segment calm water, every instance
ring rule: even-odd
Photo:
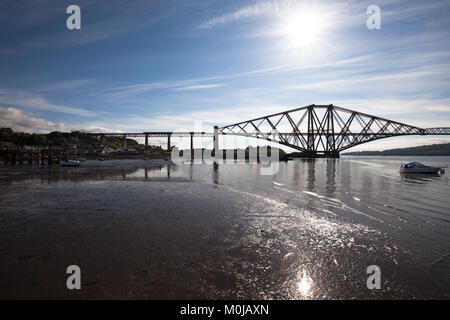
[[[2,260],[0,268],[0,298],[241,298],[254,299],[448,298],[450,294],[450,194],[449,173],[442,175],[401,175],[398,171],[400,164],[409,160],[417,160],[432,165],[449,165],[450,157],[409,158],[395,157],[344,157],[339,159],[298,160],[280,164],[278,173],[272,176],[260,176],[260,165],[240,163],[218,165],[202,164],[169,166],[142,160],[114,161],[87,161],[79,168],[0,167],[0,253]],[[82,272],[82,291],[66,290],[66,267],[72,264],[80,265]],[[369,290],[366,286],[368,265],[378,265],[381,270],[381,290]]]

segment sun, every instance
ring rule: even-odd
[[[309,47],[317,42],[319,38],[323,28],[323,24],[321,20],[320,15],[310,12],[299,12],[290,14],[285,20],[284,24],[281,29],[282,34],[285,36],[290,46],[296,48]]]
[[[326,27],[326,19],[318,7],[311,5],[309,6],[295,6],[285,9],[279,16],[279,22],[276,28],[276,32],[284,41],[286,49],[291,50],[306,50],[319,45],[319,43],[323,38]]]

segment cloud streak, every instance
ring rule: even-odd
[[[254,5],[249,6],[241,8],[233,12],[221,15],[213,18],[205,22],[198,27],[201,29],[206,29],[228,24],[234,22],[240,21],[241,20],[263,15],[276,11],[278,11],[278,4],[275,2],[261,2]]]
[[[62,113],[75,115],[87,117],[92,117],[97,115],[98,113],[93,111],[54,104],[50,102],[42,96],[29,92],[20,90],[16,90],[0,89],[0,103],[7,105],[23,107],[37,109],[45,110]]]
[[[277,72],[281,72],[291,70],[293,66],[283,65],[282,65],[272,67],[256,69],[244,72],[232,74],[204,77],[174,81],[158,81],[117,87],[110,89],[106,96],[113,98],[127,97],[131,95],[139,94],[155,90],[167,89],[181,91],[196,90],[216,88],[226,86],[226,83],[208,83],[214,81],[218,81],[230,79],[249,77]]]
[[[186,91],[197,90],[215,88],[222,87],[225,85],[223,84],[206,84],[202,85],[193,85],[181,87],[174,88],[173,90],[178,91]]]

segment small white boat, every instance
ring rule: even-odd
[[[66,160],[61,163],[61,167],[78,167],[80,166],[80,162],[76,160]]]
[[[401,173],[438,173],[441,169],[442,168],[438,167],[427,166],[421,163],[417,162],[408,162],[410,163],[403,164],[401,165],[400,170]]]

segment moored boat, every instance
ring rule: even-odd
[[[78,167],[80,166],[80,162],[76,160],[66,160],[61,163],[61,167]]]
[[[437,167],[427,166],[421,163],[417,162],[408,162],[410,163],[402,164],[399,171],[402,173],[438,173],[441,169],[441,167]]]

